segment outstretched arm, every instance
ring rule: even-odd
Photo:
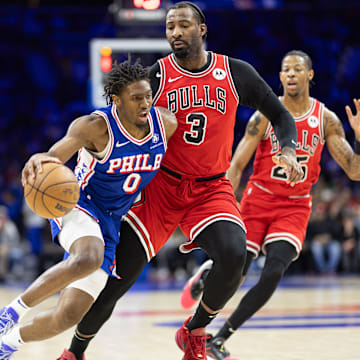
[[[271,89],[251,65],[240,60],[229,58],[229,64],[232,76],[234,80],[235,87],[240,99],[240,104],[252,107],[261,112],[271,123],[282,150],[281,155],[274,160],[277,164],[285,168],[288,180],[287,182],[293,185],[301,180],[303,176],[303,171],[297,161],[295,152],[297,136],[297,131],[295,121]]]
[[[346,139],[343,127],[340,120],[335,113],[325,108],[324,115],[324,131],[328,149],[331,155],[334,159],[342,168],[351,180],[360,180],[360,154],[354,152],[351,146]],[[349,106],[346,106],[346,111],[350,124],[354,131],[356,141],[360,142],[360,100],[353,99],[354,101],[356,112],[354,116]]]
[[[231,165],[227,173],[227,176],[231,182],[233,187],[234,191],[238,188],[241,179],[242,173],[244,169],[250,160],[266,130],[269,123],[265,117],[256,111],[252,116],[249,121],[246,128],[245,134],[239,143],[232,158]]]

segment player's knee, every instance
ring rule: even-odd
[[[71,270],[75,274],[80,275],[86,275],[91,273],[99,269],[102,264],[103,260],[103,253],[95,250],[88,250],[80,254],[73,255],[69,257],[69,262]]]
[[[236,234],[233,234],[230,244],[229,248],[225,250],[222,254],[223,259],[221,260],[227,265],[225,266],[232,269],[232,271],[240,271],[240,275],[241,275],[246,259],[246,240],[244,231],[240,231]]]
[[[83,311],[73,304],[71,303],[70,303],[62,309],[62,311],[57,314],[57,318],[55,324],[55,329],[57,333],[60,333],[74,326],[79,323],[83,316],[84,315],[84,311]]]
[[[223,273],[227,279],[231,279],[236,283],[240,282],[244,265],[246,258],[246,251],[245,246],[239,246],[241,245],[232,247],[230,251],[225,255],[219,257],[219,264],[221,267]]]

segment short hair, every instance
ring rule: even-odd
[[[303,58],[304,59],[307,66],[308,70],[312,70],[312,60],[308,54],[301,50],[292,50],[288,52],[287,52],[282,59],[282,63],[286,57],[289,56],[298,56]]]
[[[141,64],[138,58],[135,63],[131,65],[131,59],[129,56],[129,59],[119,64],[115,61],[113,65],[111,70],[106,74],[104,82],[104,95],[106,99],[106,103],[110,106],[113,102],[112,95],[119,95],[124,88],[130,84],[138,81],[145,80],[150,82],[149,77],[149,73],[148,68],[144,68]]]
[[[167,17],[168,12],[171,10],[183,8],[190,8],[193,12],[196,18],[197,18],[198,24],[202,24],[205,23],[205,16],[203,12],[200,8],[200,7],[193,3],[188,1],[183,1],[176,3],[168,8],[166,14]]]

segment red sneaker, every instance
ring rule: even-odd
[[[181,300],[180,298],[181,305],[184,309],[188,309],[195,305],[200,298],[202,294],[204,287],[204,282],[206,277],[208,273],[211,269],[213,264],[213,260],[208,260],[202,264],[196,272],[187,282],[185,286],[181,295]]]
[[[206,341],[207,337],[205,328],[201,328],[190,331],[186,326],[189,321],[190,321],[191,317],[189,317],[184,323],[181,328],[176,331],[175,340],[179,348],[184,351],[184,355],[183,360],[206,360]]]
[[[65,348],[62,354],[57,360],[77,360],[75,355],[70,351],[66,349]],[[83,358],[81,359],[85,360],[85,356],[83,353]]]

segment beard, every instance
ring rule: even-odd
[[[187,57],[190,53],[190,47],[188,43],[184,42],[183,42],[186,46],[182,48],[177,48],[172,44],[176,41],[172,41],[174,42],[171,44],[171,47],[175,56],[178,58],[182,59]]]
[[[176,57],[181,59],[186,58],[189,54],[190,53],[189,48],[183,48],[181,49],[173,49],[173,52]]]

